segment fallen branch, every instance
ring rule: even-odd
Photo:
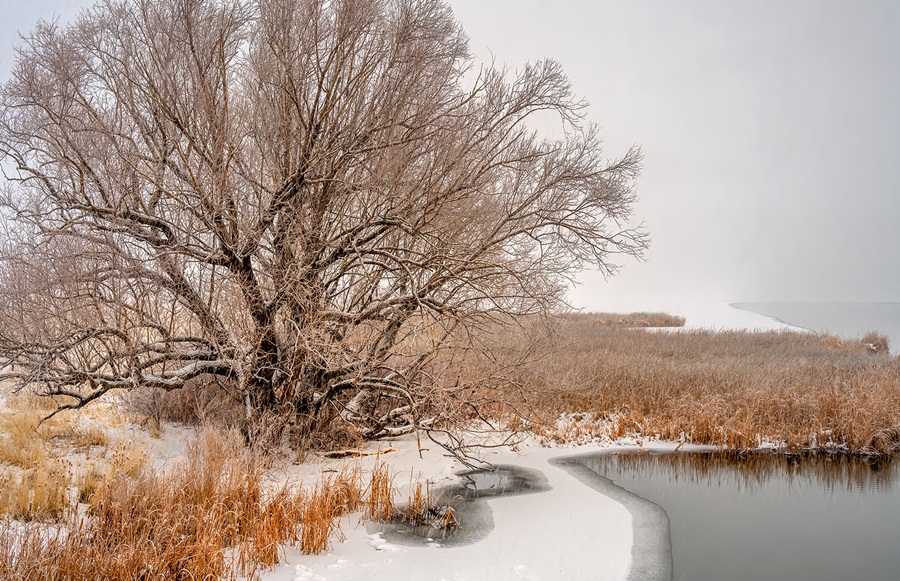
[[[392,446],[391,447],[373,452],[369,452],[356,449],[341,450],[328,452],[321,454],[326,458],[335,459],[351,457],[360,457],[385,454],[396,451]]]

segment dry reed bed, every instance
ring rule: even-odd
[[[566,322],[571,322],[583,325],[635,328],[662,328],[683,327],[686,322],[685,318],[665,313],[653,312],[613,313],[587,312],[562,315],[561,319]]]
[[[81,505],[70,504],[65,516],[53,522],[26,522],[7,519],[0,524],[0,579],[33,580],[215,580],[257,576],[259,571],[278,562],[284,545],[298,546],[304,553],[322,553],[339,532],[339,517],[365,507],[372,518],[387,519],[393,516],[392,480],[383,464],[376,467],[367,486],[358,467],[323,477],[312,489],[296,483],[271,483],[266,458],[244,447],[239,434],[204,429],[187,451],[186,459],[166,470],[154,470],[146,464],[130,471],[121,466],[107,471],[90,487],[79,490]]]
[[[97,469],[92,466],[83,470],[71,459],[72,454],[84,458],[84,464],[91,464],[85,458],[95,450],[100,450],[102,456],[107,450],[109,440],[105,432],[89,422],[81,422],[81,417],[59,415],[41,424],[40,417],[49,413],[44,402],[27,397],[8,397],[0,410],[0,513],[24,520],[60,518],[70,504],[70,489],[80,487],[83,481],[86,485]],[[117,462],[124,451],[116,447],[111,452],[110,462]]]
[[[732,449],[750,449],[766,442],[779,443],[793,450],[812,447],[835,446],[855,452],[889,452],[900,444],[900,360],[885,353],[873,354],[862,341],[843,341],[831,336],[785,332],[762,333],[697,331],[677,332],[655,332],[593,325],[589,317],[567,317],[561,321],[557,335],[547,345],[544,357],[521,371],[520,384],[527,386],[526,397],[538,415],[547,421],[567,412],[590,412],[606,421],[610,437],[645,436],[722,446]]]

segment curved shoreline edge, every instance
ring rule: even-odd
[[[810,332],[817,335],[821,333],[815,329],[789,322],[777,316],[751,308],[749,307],[754,303],[728,303],[728,306],[741,311],[765,317],[776,322],[786,326],[787,330],[794,330]]]
[[[493,512],[489,501],[497,498],[544,493],[552,489],[544,472],[535,468],[507,463],[498,463],[485,470],[464,470],[456,472],[457,482],[436,488],[431,494],[440,503],[453,504],[454,497],[463,493],[467,476],[473,473],[486,472],[493,470],[507,470],[514,473],[514,477],[520,480],[519,484],[524,486],[520,489],[513,485],[514,490],[498,489],[493,488],[475,494],[462,504],[457,503],[455,507],[457,516],[467,524],[460,528],[447,538],[438,540],[443,547],[458,547],[475,544],[488,536],[496,527]],[[367,533],[381,533],[386,540],[396,545],[419,547],[425,544],[421,536],[403,534],[412,528],[402,523],[382,523],[372,521],[365,525]]]
[[[673,567],[669,520],[667,513],[658,505],[631,492],[615,484],[610,480],[591,470],[578,461],[584,454],[549,459],[549,463],[564,470],[589,487],[609,497],[623,505],[631,513],[633,521],[633,538],[630,570],[627,579],[631,581],[671,581],[673,577]]]

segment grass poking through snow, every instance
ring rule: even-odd
[[[340,517],[364,509],[368,517],[388,521],[394,514],[392,477],[383,462],[376,466],[367,487],[358,466],[323,476],[314,487],[303,487],[300,482],[272,482],[268,459],[245,447],[239,433],[204,429],[188,447],[184,458],[164,469],[154,469],[143,454],[122,445],[108,452],[104,466],[94,465],[74,479],[67,475],[58,485],[4,486],[0,495],[0,508],[6,515],[0,523],[0,579],[89,581],[94,580],[184,581],[256,578],[261,570],[280,562],[284,546],[295,546],[307,554],[324,552],[340,534]],[[44,510],[44,522],[25,522],[21,506],[59,507],[57,511]],[[23,477],[49,479],[53,474],[25,472]],[[53,500],[37,498],[39,494],[57,494]]]
[[[870,345],[873,335],[859,341],[844,341],[832,336],[785,332],[762,333],[697,331],[659,332],[594,325],[591,316],[564,318],[559,332],[541,360],[526,367],[521,383],[531,406],[547,423],[539,428],[548,439],[581,441],[587,431],[598,437],[604,429],[610,437],[644,436],[722,446],[732,449],[752,449],[767,441],[795,450],[812,447],[842,447],[853,452],[887,453],[900,445],[900,391],[900,359],[889,356],[884,338],[874,351]],[[568,421],[562,430],[552,424],[557,417],[574,413],[590,413],[596,424]]]

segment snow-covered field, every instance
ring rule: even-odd
[[[681,300],[667,300],[659,297],[653,301],[636,301],[623,298],[618,301],[604,306],[604,311],[625,313],[632,312],[661,312],[686,318],[684,329],[739,330],[774,331],[783,330],[806,331],[797,327],[793,327],[771,317],[735,308],[723,301]]]
[[[387,543],[378,533],[370,534],[357,515],[346,516],[341,524],[346,541],[334,543],[329,553],[308,557],[290,549],[286,555],[286,563],[263,575],[263,581],[324,580],[366,580],[370,579],[439,581],[572,579],[623,580],[628,576],[632,545],[632,516],[624,506],[586,485],[567,471],[550,463],[551,459],[583,451],[596,451],[601,448],[546,448],[532,442],[513,450],[495,450],[484,458],[493,464],[512,464],[537,470],[544,474],[550,487],[548,491],[487,500],[492,513],[493,527],[483,539],[471,545],[451,547],[423,546],[400,546]],[[419,459],[414,437],[389,442],[397,451],[383,457],[398,473],[397,482],[401,483],[410,472],[441,485],[450,483],[455,472],[465,469],[433,444]],[[308,475],[321,464],[300,467]],[[371,463],[376,460],[370,456],[361,461]]]

